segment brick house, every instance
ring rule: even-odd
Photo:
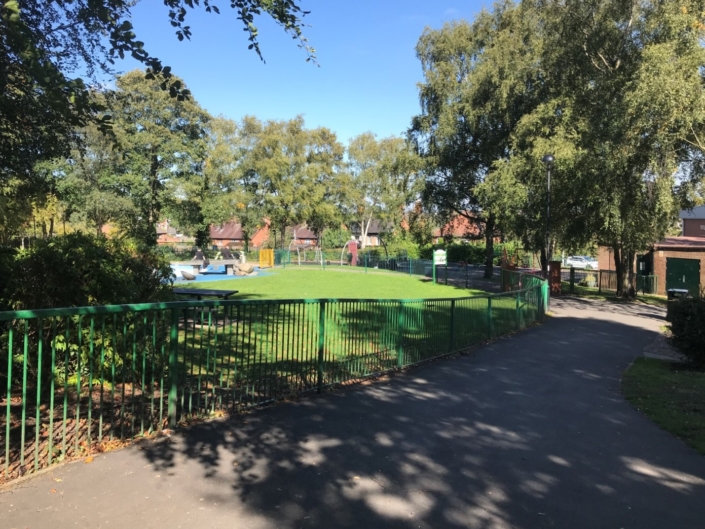
[[[705,238],[705,205],[704,205],[693,208],[692,210],[685,210],[681,211],[679,216],[682,223],[682,235],[686,237],[700,237]]]
[[[291,236],[292,240],[295,245],[305,246],[307,245],[314,246],[318,246],[318,238],[314,232],[308,228],[305,224],[300,224],[302,225],[297,225],[292,228]]]
[[[195,238],[179,233],[175,227],[171,226],[169,220],[165,219],[160,221],[156,224],[157,243],[163,245],[170,245],[188,243],[192,243]]]
[[[210,230],[210,238],[213,245],[222,248],[226,246],[239,249],[244,248],[245,240],[241,224],[235,221],[231,221],[220,225],[211,225]],[[254,249],[261,248],[267,241],[269,237],[269,224],[266,222],[264,226],[256,230],[254,234],[250,236],[249,243],[249,247]]]
[[[472,220],[466,216],[461,215],[457,215],[443,226],[432,231],[432,236],[435,243],[441,243],[447,239],[464,242],[483,239],[480,228],[476,220]],[[474,216],[470,216],[474,219]]]

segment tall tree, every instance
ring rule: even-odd
[[[556,172],[563,175],[562,198],[557,202],[564,208],[555,232],[567,246],[576,246],[590,240],[611,246],[614,252],[619,295],[634,294],[635,255],[664,236],[678,210],[676,174],[696,176],[700,171],[692,156],[697,130],[703,129],[703,71],[705,52],[702,46],[705,5],[702,1],[606,0],[599,2],[561,1],[543,2],[541,12],[544,44],[540,60],[545,83],[550,89],[551,98],[523,117],[516,131],[514,170],[528,190],[536,190],[544,172],[538,162],[543,152],[556,151],[558,163]]]
[[[61,201],[64,208],[62,221],[68,221],[75,225],[84,225],[100,236],[107,225],[118,224],[136,215],[135,205],[126,194],[119,177],[121,170],[122,157],[114,138],[101,132],[94,124],[89,124],[77,131],[78,140],[74,142],[69,157],[56,159],[51,162],[41,163],[34,169],[47,173],[46,178],[52,180],[52,188]]]
[[[347,150],[348,168],[351,178],[349,199],[350,209],[348,215],[352,221],[359,224],[363,248],[365,246],[368,232],[373,220],[378,221],[383,229],[388,230],[400,227],[406,207],[417,199],[421,181],[418,177],[420,161],[402,138],[391,137],[378,140],[374,134],[367,132],[351,139]]]
[[[98,80],[100,74],[115,74],[113,67],[116,60],[128,55],[142,63],[149,77],[159,74],[162,88],[179,98],[188,97],[189,93],[172,75],[169,67],[165,67],[158,58],[150,54],[133,30],[131,19],[135,2],[124,0],[77,0],[66,2],[47,0],[7,0],[0,5],[0,145],[3,150],[1,170],[16,172],[27,169],[28,158],[41,154],[45,159],[55,156],[61,147],[61,138],[77,126],[82,126],[96,115],[84,79]],[[249,47],[262,57],[255,21],[262,16],[269,17],[293,37],[306,52],[308,60],[315,60],[315,51],[309,46],[302,32],[304,12],[293,0],[237,0],[230,3],[238,22],[248,35]],[[164,22],[174,27],[177,39],[182,40],[191,38],[191,28],[186,24],[189,10],[201,8],[208,12],[219,14],[219,8],[209,1],[162,0],[169,12]]]
[[[135,70],[117,78],[117,90],[106,94],[107,104],[113,114],[115,136],[123,157],[118,177],[122,193],[131,198],[137,214],[129,219],[123,219],[123,228],[149,246],[156,245],[156,223],[162,218],[163,210],[174,212],[180,203],[187,201],[208,188],[208,183],[203,174],[203,166],[206,156],[206,126],[211,118],[194,100],[180,101],[161,90],[159,79],[147,80],[141,70]],[[174,79],[179,83],[184,86],[180,79]]]
[[[421,114],[413,118],[409,134],[426,163],[427,180],[423,198],[427,209],[435,213],[443,223],[459,215],[477,225],[485,239],[487,251],[485,277],[491,277],[493,273],[494,239],[497,235],[498,222],[505,217],[507,197],[513,195],[505,180],[494,176],[497,165],[511,156],[511,132],[523,115],[535,105],[541,94],[534,63],[540,38],[531,6],[506,0],[495,5],[492,12],[483,11],[472,24],[462,21],[448,23],[440,30],[426,30],[417,44],[417,53],[422,65],[425,80],[420,85]]]
[[[298,117],[288,121],[270,121],[263,123],[249,117],[243,127],[243,135],[249,147],[240,162],[244,186],[255,198],[257,206],[269,219],[278,246],[283,246],[287,228],[300,223],[309,223],[312,228],[320,233],[324,228],[336,223],[337,211],[337,197],[340,192],[338,178],[344,150],[332,132],[324,128],[309,130],[305,128],[303,117]]]

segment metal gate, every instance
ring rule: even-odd
[[[666,290],[673,289],[687,289],[691,295],[695,296],[699,295],[700,287],[700,260],[696,259],[667,258],[666,267]]]

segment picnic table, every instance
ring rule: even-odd
[[[199,301],[205,296],[217,297],[220,299],[226,300],[231,296],[239,292],[236,290],[204,289],[181,288],[173,289],[173,293],[181,296],[194,297]],[[189,309],[184,309],[184,326],[188,325],[189,319]],[[225,309],[224,317],[227,319],[231,315],[232,307]],[[197,318],[195,315],[198,309],[194,309],[193,326],[195,330],[197,324]]]
[[[222,259],[216,260],[209,261],[209,265],[220,266],[224,266],[226,275],[234,275],[235,267],[241,264],[241,261],[237,259]],[[189,261],[180,263],[180,264],[193,266],[192,267],[194,274],[198,274],[201,272],[201,268],[204,262],[203,260],[191,260]]]
[[[238,290],[203,289],[187,288],[177,288],[173,289],[173,293],[179,295],[190,297],[196,297],[199,301],[206,296],[217,297],[226,300],[231,296],[239,292]]]

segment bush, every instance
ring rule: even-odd
[[[411,259],[418,259],[420,254],[419,245],[414,242],[409,240],[399,239],[388,244],[388,250],[390,258],[393,257],[402,258],[407,257]]]
[[[680,299],[669,303],[669,313],[674,345],[679,348],[693,365],[699,368],[705,368],[705,299],[703,297],[694,299]]]
[[[38,242],[32,249],[20,250],[14,257],[9,274],[4,277],[6,281],[5,294],[6,304],[13,310],[118,304],[144,302],[155,302],[170,299],[172,272],[168,259],[155,250],[138,248],[129,242],[118,239],[108,239],[80,233],[75,233]]]

